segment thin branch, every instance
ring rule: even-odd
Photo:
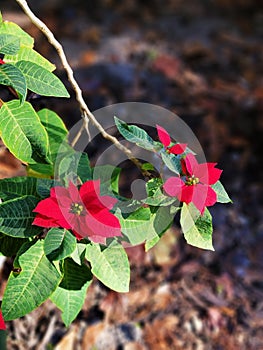
[[[63,66],[67,74],[70,83],[76,95],[76,99],[79,104],[83,120],[83,127],[86,131],[89,136],[88,122],[91,121],[93,125],[97,128],[104,138],[110,141],[132,161],[141,171],[145,176],[151,176],[148,172],[143,170],[141,162],[136,158],[135,158],[130,150],[119,142],[117,138],[107,133],[101,124],[97,120],[88,107],[84,100],[82,95],[82,91],[74,77],[73,70],[69,64],[62,46],[58,40],[54,36],[51,30],[47,27],[45,23],[40,20],[32,11],[29,7],[26,0],[16,0],[16,1],[26,14],[34,25],[46,36],[49,42],[56,50]],[[73,141],[75,145],[78,140],[77,137],[80,137],[81,133],[78,133],[78,134]]]

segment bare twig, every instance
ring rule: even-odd
[[[135,158],[130,150],[119,142],[117,138],[107,133],[101,124],[97,120],[93,114],[89,109],[82,96],[82,91],[74,77],[73,70],[69,64],[62,46],[58,40],[54,36],[51,30],[47,27],[45,23],[38,18],[32,11],[29,7],[26,0],[15,0],[20,6],[31,21],[47,38],[49,42],[56,50],[58,54],[62,64],[67,74],[70,83],[76,95],[76,99],[79,104],[83,121],[83,125],[81,131],[85,128],[86,131],[89,137],[90,136],[88,126],[89,120],[97,128],[104,138],[110,141],[132,161],[141,171],[145,176],[149,176],[150,174],[142,169],[142,165],[140,161],[136,158]],[[81,135],[81,132],[79,132],[73,141],[75,145]]]

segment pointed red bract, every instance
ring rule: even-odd
[[[0,330],[6,330],[6,326],[2,315],[2,313],[0,310]]]
[[[211,206],[215,204],[217,200],[217,194],[209,185],[216,183],[219,179],[221,175],[222,170],[215,168],[216,163],[205,163],[199,164],[193,154],[187,154],[185,158],[181,160],[182,170],[182,178],[176,177],[172,177],[168,179],[165,183],[163,187],[165,191],[168,195],[177,197],[180,201],[188,204],[192,202],[200,212],[202,215],[204,212],[206,207]]]
[[[171,141],[170,135],[168,133],[164,128],[158,125],[156,125],[158,135],[159,139],[164,146],[164,147],[168,147],[170,145]]]
[[[180,155],[180,154],[184,153],[185,150],[187,146],[187,144],[183,144],[179,143],[177,144],[176,144],[170,147],[167,148],[168,152],[176,155]]]
[[[95,242],[104,243],[107,237],[121,236],[121,229],[119,221],[116,216],[109,211],[116,204],[117,199],[107,196],[100,196],[100,180],[90,180],[83,184],[80,190],[70,181],[68,188],[57,186],[51,189],[50,193],[50,197],[41,201],[34,210],[37,214],[33,222],[34,225],[50,228],[51,227],[61,227],[72,230],[77,239],[81,239],[86,237]]]
[[[168,132],[162,127],[158,125],[156,125],[158,136],[158,137],[160,141],[163,145],[167,152],[170,153],[177,155],[183,154],[187,146],[187,144],[182,144],[178,143],[174,145],[170,146],[171,144],[171,138]]]

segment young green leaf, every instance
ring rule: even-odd
[[[55,228],[51,228],[48,232],[45,238],[44,243],[44,251],[46,255],[49,259],[53,261],[56,260],[61,260],[65,258],[70,256],[72,254],[76,247],[76,239],[74,235],[67,230],[65,229]]]
[[[20,41],[19,38],[13,35],[7,34],[0,34],[0,53],[3,54],[16,54],[19,49],[20,45]],[[1,33],[1,28],[0,31]]]
[[[32,225],[34,217],[34,213],[31,212],[36,206],[39,200],[33,196],[25,196],[15,199],[4,202],[0,204],[0,228],[1,232],[7,235],[15,237],[26,238],[35,235],[39,234],[42,230],[42,228]]]
[[[27,33],[23,30],[16,24],[12,22],[7,21],[3,21],[0,28],[0,33],[1,35],[6,34],[13,35],[20,39],[20,44],[30,48],[33,48],[34,43],[34,39]]]
[[[65,181],[66,185],[69,180],[73,180],[74,178],[79,177],[83,184],[85,181],[92,179],[92,172],[87,154],[79,152],[77,152],[72,149],[64,156],[60,162],[58,162],[57,171],[57,176]]]
[[[55,266],[48,260],[44,253],[43,246],[43,241],[39,240],[37,241],[24,244],[19,251],[14,263],[14,272],[11,273],[6,287],[2,303],[2,312],[6,321],[21,317],[27,314],[36,308],[49,298],[59,284],[61,277]]]
[[[50,155],[52,161],[55,162],[57,155],[58,152],[61,146],[66,140],[67,134],[68,132],[65,125],[59,116],[54,112],[48,109],[42,109],[37,113],[43,126],[44,126],[47,132],[49,141]]]
[[[21,46],[17,53],[15,54],[6,54],[4,58],[5,62],[14,64],[18,62],[19,61],[27,61],[32,62],[42,67],[51,72],[55,70],[56,66],[50,62],[36,51],[33,49],[29,47],[22,45]]]
[[[18,68],[11,64],[2,64],[4,65],[0,65],[0,84],[12,87],[17,93],[21,103],[23,103],[25,100],[27,92],[27,87],[25,78],[21,71]]]
[[[161,152],[161,156],[163,161],[168,168],[173,172],[177,174],[180,174],[181,170],[181,163],[180,158],[172,154],[170,154],[164,151],[165,152]]]
[[[75,249],[71,255],[71,257],[74,261],[76,263],[79,265],[82,265],[84,261],[85,258],[86,244],[81,243],[77,243]]]
[[[217,202],[223,203],[227,203],[232,202],[232,201],[229,197],[224,187],[220,181],[217,181],[214,185],[210,186],[213,188],[217,195]]]
[[[125,139],[133,143],[134,143],[140,147],[144,148],[144,149],[153,151],[154,149],[154,140],[148,135],[146,131],[141,128],[134,125],[129,125],[116,117],[114,117],[115,123],[117,127],[118,130]]]
[[[78,266],[73,260],[68,258],[64,261],[63,268],[63,278],[59,286],[50,297],[51,301],[62,311],[62,319],[67,328],[70,324],[76,317],[80,311],[83,305],[88,287],[89,287],[92,282],[92,275],[89,268],[85,265]]]
[[[124,249],[121,244],[117,243],[116,241],[112,241],[110,245],[103,250],[101,250],[100,245],[91,243],[92,244],[87,245],[86,252],[86,259],[90,262],[92,267],[91,272],[104,284],[111,289],[120,292],[129,292],[130,268],[128,258],[126,253]]]
[[[205,210],[204,214],[201,216],[199,212],[192,203],[188,205],[184,203],[182,207],[181,212],[180,222],[184,236],[188,244],[192,245],[196,247],[204,249],[208,249],[214,251],[212,240],[212,233],[213,229],[212,224],[212,218],[207,208]]]
[[[16,65],[21,71],[25,77],[28,89],[38,94],[43,96],[64,97],[70,97],[65,87],[58,77],[51,72],[39,65],[35,63],[23,60],[17,62]]]
[[[115,166],[109,165],[102,165],[100,166],[96,166],[93,170],[93,179],[100,179],[101,187],[100,186],[101,192],[100,190],[101,195],[109,194],[109,193],[113,192],[118,195],[119,189],[119,178],[121,169]]]
[[[35,180],[37,181],[36,188],[37,195],[43,198],[46,198],[50,196],[50,193],[51,187],[60,186],[62,185],[59,181],[51,179],[39,178]]]
[[[50,163],[50,159],[48,158],[49,152],[48,136],[44,127],[41,123],[39,118],[30,103],[26,102],[21,106],[18,100],[14,100],[3,104],[0,110],[0,131],[1,137],[4,143],[15,157],[26,163],[42,163],[46,164]]]

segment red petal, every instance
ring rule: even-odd
[[[5,63],[1,58],[0,60],[0,65],[2,64],[6,64]]]
[[[168,147],[170,145],[171,141],[170,135],[168,133],[165,129],[158,125],[156,125],[157,129],[157,131],[159,139],[164,146],[164,147]]]
[[[53,198],[48,198],[39,202],[33,212],[36,212],[48,217],[56,219],[59,219],[61,215],[61,212],[58,205],[57,201]]]
[[[198,163],[195,157],[192,153],[190,153],[186,155],[185,160],[186,168],[189,174],[191,175],[195,175],[195,170],[197,166],[198,168]]]
[[[0,310],[0,330],[6,330],[6,326],[2,315],[2,313]]]
[[[73,202],[81,202],[81,200],[78,188],[73,184],[74,183],[70,181],[69,184],[68,190],[69,194],[69,196]]]
[[[181,160],[182,174],[184,175],[188,175],[188,172],[186,167],[185,160],[183,157]]]
[[[95,215],[88,215],[86,216],[86,220],[87,226],[91,229],[92,229],[94,235],[98,236],[107,237],[121,236],[121,229],[119,221],[114,215],[107,210],[106,209]]]
[[[217,195],[215,191],[209,186],[208,187],[207,192],[207,196],[205,204],[205,206],[211,206],[215,204],[217,200]]]
[[[212,184],[216,183],[220,177],[222,172],[223,171],[215,167],[215,165],[218,163],[202,163],[204,164],[199,164],[195,170],[195,171],[194,175],[199,178],[200,182],[211,185]]]
[[[184,186],[184,182],[178,177],[172,177],[168,179],[163,186],[164,189],[166,193],[170,196],[176,197],[181,194],[182,188]]]
[[[57,186],[53,188],[52,187],[50,194],[51,194],[51,198],[53,198],[57,201],[59,206],[65,207],[69,208],[72,203],[68,189],[67,189],[63,187]]]
[[[181,144],[179,143],[171,147],[168,148],[170,149],[168,149],[170,153],[177,155],[184,153],[185,150],[187,146],[187,144]]]
[[[179,199],[183,202],[185,202],[186,204],[190,204],[188,203],[192,202],[193,194],[194,190],[194,186],[188,186],[186,185],[182,187],[182,190],[181,195]]]
[[[200,184],[198,184],[194,186],[191,186],[195,188],[194,189],[192,201],[193,203],[200,212],[202,216],[206,206],[206,202],[208,191],[208,186]]]
[[[59,224],[53,218],[49,218],[43,215],[39,214],[38,213],[34,220],[32,224],[37,226],[49,228],[54,227],[59,227]]]

